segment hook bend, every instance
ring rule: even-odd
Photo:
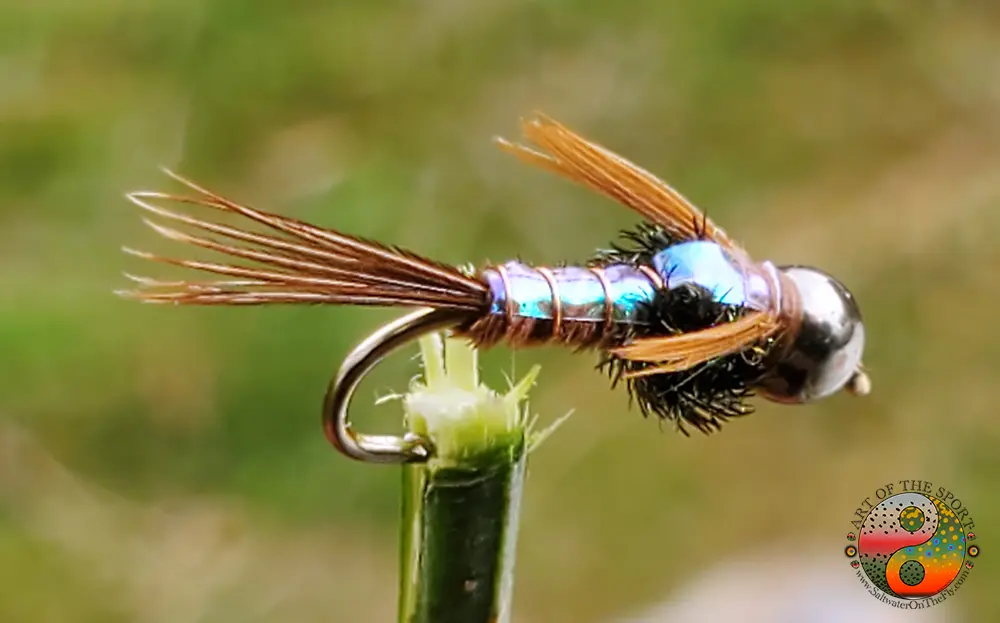
[[[360,343],[345,359],[337,375],[331,381],[324,400],[323,411],[323,427],[327,438],[334,447],[344,455],[363,462],[395,464],[425,462],[432,456],[433,446],[430,440],[409,432],[402,436],[365,434],[354,431],[349,419],[349,406],[356,388],[367,374],[392,352],[426,334],[456,325],[468,316],[468,312],[426,308],[411,313],[381,327]]]

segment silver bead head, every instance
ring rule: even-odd
[[[801,322],[798,333],[787,354],[777,364],[759,388],[763,396],[776,402],[787,403],[803,403],[827,397],[843,389],[855,395],[865,395],[872,389],[870,380],[862,368],[865,334],[860,310],[852,294],[842,283],[818,269],[802,266],[783,266],[778,268],[798,289],[801,311]]]

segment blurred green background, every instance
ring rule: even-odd
[[[663,2],[485,0],[363,1],[5,0],[0,12],[0,621],[288,622],[393,620],[396,594],[397,469],[356,464],[331,451],[319,428],[319,408],[326,383],[351,345],[397,312],[330,308],[160,308],[117,299],[123,271],[160,274],[119,251],[120,245],[183,253],[144,227],[124,191],[178,188],[157,169],[166,165],[238,201],[403,246],[454,264],[521,257],[538,262],[582,260],[635,220],[626,209],[516,162],[490,144],[492,134],[516,137],[518,116],[540,109],[667,178],[763,260],[817,264],[844,279],[864,306],[873,394],[864,400],[841,396],[803,409],[767,405],[711,437],[684,438],[642,417],[592,369],[594,358],[554,350],[485,356],[490,379],[544,364],[531,406],[547,421],[575,408],[576,414],[534,457],[524,508],[515,596],[515,622],[602,622],[661,601],[692,577],[741,552],[819,551],[818,560],[852,574],[841,553],[855,507],[883,483],[923,477],[954,490],[974,513],[986,555],[951,603],[969,622],[1000,619],[1000,575],[991,546],[1000,530],[997,388],[996,272],[1000,267],[1000,5],[985,2],[812,0]],[[368,430],[398,430],[399,405],[369,406],[377,395],[404,389],[418,368],[408,357],[396,357],[364,384],[355,416]]]

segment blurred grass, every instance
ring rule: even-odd
[[[684,439],[643,420],[591,370],[592,360],[552,351],[517,354],[518,371],[539,360],[547,367],[534,407],[553,418],[576,406],[578,413],[536,456],[525,502],[515,617],[519,622],[597,621],[661,598],[682,580],[736,550],[827,544],[834,558],[856,504],[883,482],[920,476],[953,488],[972,509],[988,552],[998,518],[996,387],[1000,334],[993,330],[1000,190],[997,108],[1000,98],[1000,10],[987,4],[777,0],[766,5],[719,0],[697,3],[496,0],[362,3],[123,0],[0,3],[0,362],[0,621],[388,621],[394,604],[398,472],[351,463],[329,450],[317,424],[322,390],[347,349],[392,313],[336,309],[163,309],[131,305],[110,295],[133,266],[118,247],[163,248],[121,196],[125,190],[169,187],[156,166],[167,165],[237,200],[407,247],[453,263],[520,256],[539,262],[582,259],[634,219],[626,210],[513,162],[489,144],[492,134],[515,135],[518,115],[540,108],[666,177],[763,259],[820,264],[854,288],[866,313],[874,394],[863,402],[842,397],[802,410],[768,406],[710,439]],[[952,603],[974,622],[1000,617],[999,572],[985,559]],[[402,389],[416,368],[402,357],[384,365],[364,392]],[[396,429],[397,407],[365,408],[362,394],[358,417],[367,428]],[[511,369],[509,352],[483,357],[499,373]]]

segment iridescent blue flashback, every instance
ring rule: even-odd
[[[651,301],[655,294],[655,287],[649,276],[640,269],[626,264],[617,264],[601,268],[567,267],[539,269],[514,260],[484,272],[491,294],[491,313],[502,316],[509,313],[516,317],[550,320],[555,317],[556,304],[560,306],[562,318],[569,321],[605,321],[608,308],[613,322],[637,322],[640,305]]]
[[[668,246],[652,256],[652,270],[625,263],[613,263],[598,267],[536,268],[520,262],[512,261],[484,272],[492,293],[491,313],[500,315],[509,314],[519,317],[550,320],[556,316],[556,305],[560,306],[561,319],[569,321],[603,321],[608,319],[607,307],[612,322],[643,323],[640,313],[641,306],[652,302],[658,289],[670,290],[688,284],[698,285],[710,292],[713,300],[721,304],[765,309],[771,298],[770,284],[759,273],[746,270],[719,245],[710,241],[688,241]]]
[[[711,241],[697,240],[670,245],[654,255],[651,261],[654,267],[671,289],[689,283],[699,285],[712,293],[713,300],[721,304],[741,306],[760,311],[766,310],[781,293],[777,290],[779,282],[774,266],[768,262],[760,263],[760,270],[750,270],[748,266],[737,261],[720,245]]]
[[[639,313],[643,304],[651,302],[656,292],[656,286],[649,274],[630,265],[622,264],[614,264],[603,267],[604,275],[608,285],[608,294],[615,312],[612,316],[613,321],[620,322],[639,321]]]
[[[652,260],[653,266],[668,284],[668,288],[673,288],[689,282],[703,287],[712,294],[713,300],[725,304],[739,305],[747,302],[746,292],[745,275],[719,245],[706,241],[693,241],[667,247],[655,255]]]

